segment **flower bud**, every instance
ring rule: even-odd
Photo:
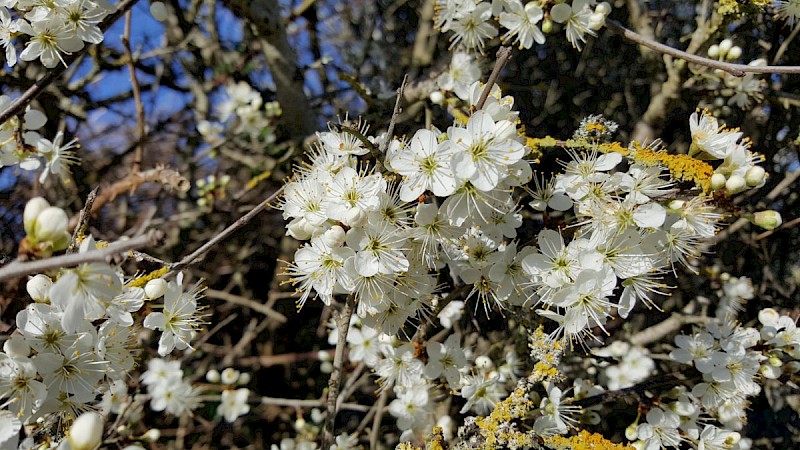
[[[769,379],[778,379],[782,372],[781,368],[770,365],[765,365],[760,367],[759,372],[764,378]]]
[[[627,440],[632,441],[638,439],[638,424],[636,423],[632,423],[632,424],[625,428],[625,436]]]
[[[220,374],[217,370],[213,369],[212,369],[207,372],[205,377],[208,382],[213,383],[219,383],[221,378]]]
[[[760,166],[752,166],[745,174],[745,181],[749,187],[753,187],[760,186],[763,182],[765,178],[766,174],[765,169]]]
[[[13,358],[22,357],[24,358],[30,356],[30,347],[25,340],[23,336],[15,334],[5,341],[3,345],[3,351],[9,356]]]
[[[345,233],[344,229],[337,225],[335,225],[322,234],[322,240],[324,244],[331,248],[340,247],[342,246],[345,240]]]
[[[167,282],[161,278],[157,278],[151,280],[147,282],[144,288],[145,294],[148,299],[155,299],[159,298],[164,295],[167,289]]]
[[[362,209],[358,208],[351,208],[347,213],[344,222],[348,225],[352,227],[357,227],[361,226],[365,224],[367,220],[367,215]]]
[[[765,325],[770,326],[776,323],[780,316],[776,310],[772,308],[765,308],[758,312],[758,319],[761,324]]]
[[[718,173],[714,173],[711,178],[710,183],[711,189],[715,191],[722,189],[725,186],[727,179],[724,174]]]
[[[441,105],[444,101],[444,95],[439,91],[435,91],[431,93],[429,97],[430,101],[434,104]]]
[[[606,16],[601,13],[594,12],[589,19],[588,25],[591,30],[598,31],[604,26],[605,22]]]
[[[610,4],[607,2],[603,2],[599,4],[595,7],[595,12],[598,13],[602,14],[606,16],[609,15],[612,9]]]
[[[775,367],[779,367],[783,365],[783,362],[779,357],[775,356],[771,356],[768,360],[768,364],[771,366]]]
[[[488,357],[483,355],[479,356],[475,359],[475,365],[477,368],[487,370],[492,368],[493,364],[492,360]]]
[[[680,210],[684,207],[685,203],[685,201],[676,199],[677,200],[672,200],[668,205],[669,209],[674,210]]]
[[[24,209],[23,218],[25,232],[29,235],[35,234],[34,228],[36,220],[40,213],[51,205],[42,197],[36,197],[28,201]]]
[[[168,13],[164,3],[160,2],[153,2],[150,6],[150,12],[154,19],[160,22],[165,22],[168,18]]]
[[[156,442],[161,436],[160,430],[156,428],[151,428],[145,433],[141,436],[141,439],[147,442]]]
[[[720,49],[718,45],[714,44],[709,47],[707,51],[707,55],[711,58],[712,58],[716,59],[719,55],[720,53]]]
[[[294,238],[294,239],[302,241],[310,239],[312,236],[310,232],[306,229],[307,222],[304,218],[300,217],[293,220],[287,225],[287,235]]]
[[[49,207],[41,211],[34,222],[33,233],[29,235],[33,241],[38,243],[47,242],[51,243],[52,251],[64,250],[69,244],[70,236],[67,229],[69,219],[66,214],[62,209],[55,207]]]
[[[782,220],[781,215],[777,211],[771,210],[756,212],[753,216],[752,223],[758,226],[767,230],[772,230],[776,228],[782,224]]]
[[[731,39],[725,39],[719,43],[719,47],[720,55],[725,56],[728,52],[733,46],[733,43]]]
[[[86,412],[80,416],[75,420],[70,428],[68,440],[71,446],[72,450],[95,450],[100,446],[103,435],[104,421],[102,416],[95,412]]]
[[[49,298],[49,292],[53,284],[49,277],[41,273],[30,278],[26,284],[26,289],[30,297],[37,302],[46,302]]]
[[[124,447],[123,450],[145,450],[144,448],[138,445],[131,445]]]
[[[726,191],[730,194],[735,194],[741,192],[745,190],[747,186],[745,179],[743,177],[734,174],[730,176],[727,180],[725,184]]]
[[[726,58],[729,60],[735,60],[742,56],[742,51],[741,47],[737,46],[733,46],[728,52]]]
[[[793,374],[799,372],[800,372],[800,361],[790,361],[788,362],[782,366],[783,371],[787,373]]]
[[[249,384],[252,378],[250,373],[244,372],[246,373],[241,373],[237,382],[240,385],[244,385]]]
[[[240,375],[239,371],[232,368],[225,368],[221,373],[221,382],[227,385],[231,385],[236,383]]]
[[[545,17],[542,23],[542,32],[546,34],[552,33],[553,29],[553,22],[549,17]]]

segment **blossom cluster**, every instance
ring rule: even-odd
[[[435,424],[449,419],[434,416],[437,386],[447,386],[463,398],[461,413],[489,414],[516,386],[515,352],[506,353],[506,364],[497,364],[490,356],[471,350],[457,325],[465,305],[458,296],[437,293],[443,280],[491,315],[493,311],[534,310],[539,317],[556,322],[543,340],[561,349],[599,339],[593,333],[615,315],[626,319],[640,302],[651,308],[670,290],[662,279],[682,266],[693,272],[703,239],[713,237],[723,216],[709,190],[722,190],[726,196],[763,185],[765,174],[741,133],[720,127],[715,118],[703,112],[691,116],[692,156],[668,158],[659,141],[643,146],[634,142],[627,148],[606,143],[618,126],[598,115],[585,119],[559,157],[562,170],[549,178],[533,173],[530,142],[521,132],[512,99],[494,85],[481,109],[475,110],[485,86],[476,81],[468,84],[474,70],[468,64],[461,73],[452,69],[437,81],[445,93],[454,91],[471,115],[457,118],[446,130],[419,129],[409,137],[368,136],[368,127],[359,121],[346,121],[319,135],[317,144],[286,186],[281,204],[289,235],[304,242],[286,271],[299,294],[299,308],[313,295],[330,305],[336,296],[351,296],[357,307],[347,338],[351,361],[361,361],[377,373],[381,389],[395,394],[388,407],[403,432],[401,440],[422,436]],[[542,386],[518,397],[539,415],[533,430],[541,436],[566,433],[579,410],[568,405],[555,381],[546,376],[533,380]],[[610,351],[620,364],[605,366],[604,379],[611,390],[630,386],[648,377],[655,367],[643,348]],[[518,232],[526,213],[519,195],[529,195],[529,212],[564,215],[572,222],[569,233],[544,221],[533,246],[520,244]],[[429,323],[432,308],[444,327],[455,331],[421,343],[406,333],[407,322]],[[741,176],[743,185],[718,186],[716,175],[735,180]],[[553,357],[534,353],[534,358],[556,367]],[[656,431],[641,429],[642,440]],[[595,385],[574,390],[598,392]],[[722,160],[715,168],[704,161]],[[337,329],[329,342],[336,343]],[[703,171],[690,174],[693,166]]]
[[[87,44],[97,44],[103,42],[103,33],[98,25],[104,17],[114,10],[114,6],[105,0],[59,0],[47,2],[32,0],[6,0],[0,6],[0,45],[4,46],[6,65],[15,66],[18,57],[24,61],[33,61],[39,59],[46,68],[53,68],[60,62],[64,64],[64,56],[80,50]],[[25,49],[17,56],[15,37],[22,36],[29,36]]]
[[[69,172],[69,165],[76,161],[74,151],[77,147],[77,140],[72,140],[64,144],[65,137],[63,132],[59,131],[52,141],[43,137],[36,131],[42,128],[47,122],[47,117],[42,111],[29,106],[23,115],[12,117],[0,125],[0,168],[7,166],[17,165],[25,171],[34,171],[44,167],[39,179],[42,184],[51,173],[64,179]],[[0,95],[0,110],[4,110],[13,102],[8,95]]]
[[[25,284],[32,302],[16,315],[16,330],[4,343],[0,358],[0,400],[2,417],[13,417],[10,427],[1,429],[0,444],[14,446],[21,426],[38,422],[44,425],[55,443],[74,419],[86,410],[98,410],[106,414],[119,414],[128,396],[127,380],[135,366],[139,348],[136,331],[137,323],[147,328],[161,330],[158,352],[165,356],[175,349],[187,349],[198,328],[199,320],[196,303],[199,290],[197,286],[185,291],[182,286],[182,273],[173,281],[154,278],[141,287],[137,279],[128,279],[120,267],[102,263],[83,263],[74,268],[65,268],[53,273],[35,275]],[[24,214],[28,240],[41,251],[63,250],[69,242],[66,214],[39,197],[29,201]],[[187,392],[174,391],[180,386],[167,377],[166,384],[146,383],[154,400],[154,409],[177,410],[166,398],[188,402]],[[138,321],[146,301],[156,308],[155,300],[163,296],[163,311],[146,313],[143,321]],[[94,250],[97,244],[92,237],[84,237],[79,252]]]
[[[609,2],[599,3],[595,0],[574,0],[570,3],[514,0],[493,1],[471,0],[437,0],[435,26],[443,32],[452,31],[451,48],[461,47],[467,50],[477,50],[482,52],[486,42],[498,36],[505,42],[516,44],[522,49],[530,49],[534,42],[541,45],[546,41],[545,34],[551,32],[556,22],[564,27],[567,39],[579,51],[588,38],[604,26],[606,17],[612,11]],[[495,22],[502,26],[500,30],[496,27]]]

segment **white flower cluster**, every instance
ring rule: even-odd
[[[39,59],[46,68],[55,67],[59,62],[64,63],[63,56],[81,50],[85,44],[97,44],[103,42],[103,34],[98,25],[104,17],[114,10],[114,6],[105,0],[56,0],[52,1],[30,0],[5,0],[0,3],[0,45],[4,46],[6,63],[13,67],[17,61],[17,51],[15,47],[15,38],[20,35],[29,36],[26,46],[19,56],[22,61],[31,61]]]
[[[225,144],[233,145],[240,148],[254,148],[263,149],[264,144],[272,144],[275,140],[274,119],[282,114],[278,102],[270,102],[264,103],[260,94],[244,81],[227,84],[224,89],[225,99],[217,108],[217,121],[200,120],[197,126],[198,130],[208,143],[215,147]]]
[[[200,404],[199,393],[192,385],[190,381],[184,378],[180,361],[176,360],[172,361],[156,358],[148,360],[148,369],[141,375],[141,381],[147,388],[151,403],[151,410],[156,411],[165,411],[170,414],[178,416],[195,409]]]
[[[750,141],[737,129],[729,129],[720,125],[715,117],[711,116],[706,110],[693,113],[690,117],[690,127],[692,142],[689,153],[700,158],[712,161],[717,160],[722,160],[721,164],[716,168],[711,179],[711,189],[716,190],[723,190],[730,195],[736,194],[750,188],[763,186],[766,180],[766,174],[765,169],[756,163],[763,161],[763,156],[750,151]]]
[[[391,389],[396,398],[389,403],[388,410],[397,420],[397,425],[403,432],[401,441],[410,439],[413,434],[424,435],[446,415],[437,419],[433,413],[438,410],[437,404],[443,397],[435,394],[443,384],[451,390],[459,392],[465,403],[461,410],[461,414],[471,412],[485,416],[513,387],[519,376],[519,358],[510,347],[502,354],[503,360],[498,366],[492,358],[485,355],[477,355],[461,346],[463,338],[459,333],[450,334],[443,342],[428,340],[424,347],[428,360],[424,363],[414,343],[398,339],[365,324],[355,316],[351,321],[347,339],[351,361],[364,363],[378,375],[382,390]],[[334,345],[339,331],[334,326],[328,341]]]
[[[40,175],[39,180],[42,184],[50,173],[63,178],[69,173],[68,166],[76,161],[74,151],[77,147],[77,139],[64,144],[64,133],[59,131],[52,141],[43,137],[36,131],[43,127],[47,121],[45,114],[37,109],[28,106],[24,115],[20,117],[12,117],[0,125],[0,168],[6,166],[17,165],[24,170],[31,171],[37,170],[44,165],[44,169]],[[4,110],[13,102],[8,95],[0,95],[0,110]]]
[[[648,413],[647,424],[639,424],[638,438],[647,440],[647,448],[660,448],[654,445],[678,447],[684,438],[678,436],[677,428],[683,431],[683,436],[697,445],[701,444],[708,448],[747,448],[747,440],[741,439],[738,433],[746,422],[746,411],[749,403],[748,398],[758,394],[765,379],[776,379],[785,374],[795,375],[800,371],[800,330],[793,319],[779,314],[770,307],[759,312],[760,330],[742,326],[727,319],[719,318],[691,335],[680,335],[675,338],[677,348],[669,354],[672,359],[684,364],[693,365],[702,375],[702,381],[690,389],[682,388],[679,399],[665,411],[654,413],[653,421]],[[720,426],[710,423],[712,419],[718,422]]]
[[[185,293],[181,287],[181,274],[176,281],[153,280],[144,288],[127,285],[124,273],[117,267],[102,263],[84,263],[74,268],[62,269],[53,277],[41,274],[31,277],[26,285],[28,293],[34,302],[18,313],[16,320],[17,330],[4,343],[0,358],[0,414],[6,416],[10,413],[17,419],[12,423],[15,433],[1,436],[0,443],[15,436],[20,426],[40,421],[50,428],[47,433],[57,438],[80,412],[93,409],[119,413],[119,403],[127,397],[126,380],[134,366],[138,351],[134,331],[135,320],[133,314],[141,310],[145,302],[164,295],[164,312],[151,312],[144,319],[144,327],[163,329],[158,349],[164,356],[176,348],[187,348],[198,323],[195,307],[197,288]],[[32,199],[25,211],[26,229],[35,231],[37,243],[69,241],[66,231],[66,214],[57,208],[48,206],[42,198]],[[95,240],[87,236],[80,246],[80,253],[95,249]]]
[[[615,341],[607,347],[591,350],[593,355],[609,358],[613,358],[617,360],[619,364],[600,364],[603,369],[603,377],[609,390],[613,391],[630,387],[650,377],[655,368],[655,361],[649,357],[649,352],[644,348],[636,346],[632,346],[624,341]]]
[[[500,32],[495,26],[495,22],[499,23],[505,31],[500,37],[503,41],[518,44],[520,49],[530,49],[534,42],[541,45],[546,41],[545,34],[552,30],[554,22],[561,24],[565,29],[567,40],[579,51],[587,39],[587,35],[593,36],[605,23],[606,16],[612,11],[609,2],[599,3],[595,0],[574,0],[570,3],[556,3],[516,0],[487,1],[475,0],[437,0],[435,24],[442,32],[453,31],[451,48],[462,47],[468,50],[477,50],[482,52],[485,42],[498,36]]]
[[[206,373],[206,380],[212,383],[220,383],[228,387],[221,394],[221,402],[217,409],[217,414],[225,418],[226,422],[233,422],[239,417],[248,413],[250,409],[248,402],[250,390],[246,388],[239,388],[234,390],[230,388],[236,385],[244,385],[250,382],[251,377],[249,373],[243,373],[231,368],[226,368],[220,373],[215,368]]]

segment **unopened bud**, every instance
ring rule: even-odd
[[[783,361],[778,357],[777,356],[773,356],[768,359],[768,364],[771,366],[775,367],[779,367],[783,365]]]
[[[720,52],[720,47],[716,44],[709,46],[707,53],[708,57],[716,59],[719,56]]]
[[[161,278],[157,278],[151,280],[147,282],[144,288],[145,294],[147,298],[151,299],[155,299],[159,298],[165,294],[167,289],[167,282]]]
[[[55,207],[49,207],[42,210],[35,220],[33,234],[34,239],[39,242],[55,242],[63,240],[65,236],[69,239],[67,228],[69,220],[65,212],[61,208]]]
[[[724,56],[728,53],[729,50],[733,47],[733,43],[731,39],[725,39],[719,43],[719,50],[721,55]]]
[[[683,208],[685,204],[685,201],[676,199],[677,200],[672,200],[668,205],[669,209],[674,210],[679,210]]]
[[[728,52],[726,58],[729,60],[735,60],[741,57],[742,53],[742,51],[741,47],[737,46],[733,46]]]
[[[772,230],[776,228],[782,224],[782,220],[781,215],[777,211],[771,210],[756,212],[753,216],[752,223],[758,226],[767,230]]]
[[[475,359],[475,365],[477,368],[487,370],[492,368],[494,364],[493,364],[492,360],[488,357],[483,355],[479,356]]]
[[[221,378],[220,374],[217,370],[213,369],[212,369],[207,372],[205,377],[208,382],[213,383],[219,383]]]
[[[638,439],[638,423],[634,423],[625,428],[625,436],[627,440],[632,441]]]
[[[784,372],[792,374],[800,372],[800,361],[790,361],[788,362],[782,366],[782,368]]]
[[[150,6],[150,12],[154,19],[160,22],[165,22],[168,18],[168,13],[164,3],[160,2],[153,2]]]
[[[30,355],[30,347],[25,340],[22,335],[15,334],[5,341],[3,345],[3,351],[9,356],[13,358],[20,357],[25,358]]]
[[[23,214],[24,229],[27,235],[35,234],[34,226],[37,218],[41,212],[50,206],[49,202],[41,197],[35,197],[27,202]]]
[[[558,23],[563,23],[569,20],[572,15],[572,7],[569,5],[564,3],[560,3],[553,6],[550,11],[550,16],[552,20]]]
[[[46,302],[49,298],[49,292],[53,284],[49,277],[41,273],[30,278],[26,284],[26,289],[30,297],[37,302]]]
[[[746,182],[749,187],[753,187],[760,186],[763,182],[765,178],[766,174],[765,169],[760,166],[752,166],[745,174],[745,178]]]
[[[710,182],[711,190],[715,191],[719,190],[725,187],[727,179],[724,174],[718,173],[714,173],[711,178]]]
[[[335,225],[322,234],[322,240],[324,244],[330,248],[341,247],[345,240],[345,232],[343,228],[337,225]]]
[[[367,215],[362,209],[358,208],[351,208],[347,213],[345,219],[346,224],[352,227],[357,227],[361,226],[365,224],[367,220]]]
[[[237,382],[240,385],[244,385],[249,384],[252,378],[250,374],[251,373],[244,372],[246,373],[241,373]]]
[[[778,367],[768,365],[764,365],[759,368],[759,372],[764,378],[769,379],[778,379],[783,371]]]
[[[596,13],[600,13],[606,16],[609,15],[612,9],[610,4],[607,2],[602,2],[596,6],[595,11]]]
[[[161,436],[160,430],[155,428],[151,428],[141,436],[141,439],[147,442],[156,442]]]
[[[96,450],[100,445],[102,440],[104,424],[103,416],[95,412],[86,412],[80,416],[75,420],[70,428],[68,440],[71,446],[72,450]]]
[[[547,17],[543,20],[542,25],[542,32],[546,34],[552,33],[553,29],[553,21],[548,17]]]
[[[594,12],[589,19],[588,25],[591,30],[598,31],[604,26],[605,22],[606,16],[601,13]]]
[[[747,185],[745,180],[742,176],[736,175],[731,175],[727,180],[725,184],[726,191],[730,194],[735,194],[741,192],[746,189]]]
[[[441,105],[444,101],[444,95],[439,91],[435,91],[431,93],[429,97],[430,101],[434,104]]]
[[[221,373],[221,382],[227,385],[231,385],[236,383],[240,375],[239,371],[232,368],[225,368]]]

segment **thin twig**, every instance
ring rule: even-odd
[[[400,105],[403,98],[403,94],[408,82],[408,74],[405,74],[401,84],[397,91],[397,96],[395,104],[388,128],[386,139],[382,146],[382,151],[386,152],[392,139],[394,136],[394,131],[398,117],[401,111]]]
[[[74,229],[70,244],[66,251],[67,254],[75,252],[78,247],[78,240],[81,235],[85,235],[87,228],[89,219],[91,215],[92,206],[98,193],[99,187],[95,187],[88,195],[84,206],[79,215],[78,223]]]
[[[158,245],[165,238],[165,234],[158,230],[152,230],[146,234],[126,240],[117,241],[105,247],[83,253],[72,253],[30,262],[14,262],[0,268],[0,281],[22,277],[28,275],[46,272],[50,270],[74,266],[85,263],[101,263],[113,256],[134,249]]]
[[[265,315],[282,323],[287,322],[287,318],[282,314],[275,311],[266,305],[242,296],[228,293],[228,292],[211,289],[206,289],[205,293],[206,297],[218,299],[234,304],[246,307]]]
[[[136,68],[130,43],[132,15],[132,10],[126,13],[124,33],[121,39],[125,52],[127,64],[137,116],[137,138],[132,170],[133,173],[138,173],[141,169],[144,148],[143,141],[146,132],[145,125],[145,115],[140,88],[136,72]]]
[[[375,407],[376,409],[372,424],[372,428],[370,432],[370,450],[377,450],[377,445],[379,432],[384,412],[388,397],[389,389],[384,389],[381,393],[378,402]]]
[[[310,408],[322,406],[326,403],[323,399],[313,400],[306,400],[268,397],[261,397],[260,403],[265,405],[286,406],[297,408]],[[340,409],[364,412],[369,410],[369,406],[352,403],[343,403]]]
[[[327,449],[333,441],[335,420],[337,412],[337,401],[344,356],[344,351],[346,347],[346,339],[348,334],[351,317],[353,313],[355,300],[353,295],[349,295],[346,300],[341,311],[334,313],[334,317],[337,327],[337,342],[334,355],[333,366],[328,385],[327,402],[327,414],[325,420],[320,448]]]
[[[610,30],[617,33],[630,40],[644,46],[665,54],[685,60],[688,62],[716,69],[722,70],[736,77],[743,77],[747,73],[767,73],[790,74],[800,74],[800,66],[753,66],[741,64],[728,63],[685,52],[666,45],[645,37],[622,26],[619,22],[606,18],[606,27]]]
[[[511,47],[501,47],[496,54],[496,59],[494,67],[477,103],[474,108],[477,110],[481,110],[485,104],[489,96],[494,85],[497,81],[503,68],[510,59],[511,53]]]
[[[20,113],[48,86],[66,71],[68,66],[85,53],[91,46],[85,46],[84,48],[65,57],[64,60],[65,64],[60,65],[48,70],[44,76],[38,80],[19,97],[12,102],[7,108],[0,113],[0,124],[3,124],[12,117]],[[139,0],[122,0],[118,3],[117,10],[105,17],[97,26],[104,32]]]
[[[278,197],[283,191],[285,184],[266,199],[220,233],[211,239],[195,251],[190,254],[177,263],[170,267],[171,271],[176,271],[199,261],[201,256],[213,247],[230,236],[237,230],[251,221],[257,215],[268,207],[272,201]]]

